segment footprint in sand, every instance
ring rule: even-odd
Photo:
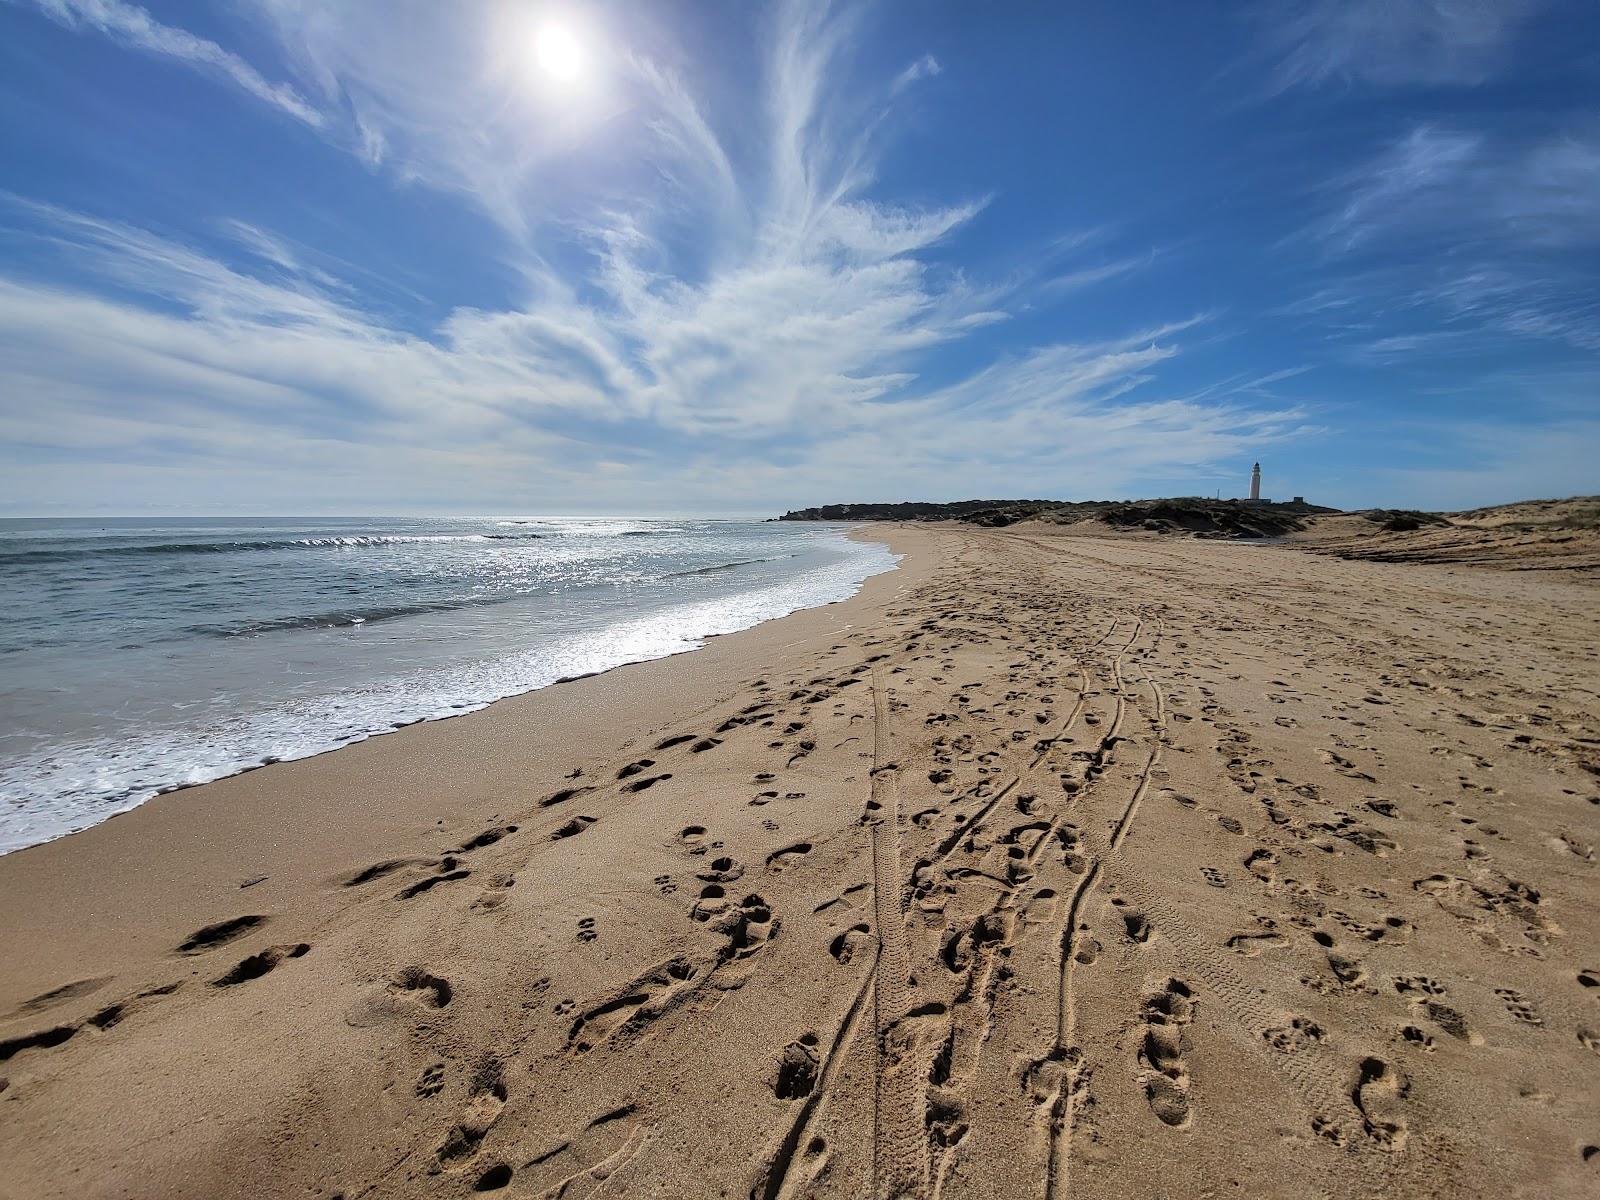
[[[701,922],[706,922],[725,911],[729,905],[724,887],[716,883],[706,883],[702,889],[699,898],[690,913],[692,919]]]
[[[829,952],[840,965],[848,965],[859,950],[865,946],[870,945],[872,939],[869,925],[865,923],[858,923],[836,935],[829,944]]]
[[[431,890],[437,886],[467,878],[471,873],[470,869],[456,867],[456,859],[447,857],[438,864],[438,873],[402,888],[394,897],[398,900],[408,900]]]
[[[1407,1082],[1397,1069],[1375,1057],[1368,1057],[1360,1064],[1358,1077],[1352,1091],[1352,1099],[1362,1116],[1365,1130],[1383,1149],[1396,1152],[1405,1148],[1408,1132],[1402,1104],[1408,1090]]]
[[[744,867],[731,857],[723,856],[712,860],[708,865],[706,870],[697,873],[697,878],[704,882],[728,883],[738,879],[743,873]]]
[[[418,1010],[441,1009],[449,1005],[454,998],[454,990],[448,980],[421,967],[409,967],[374,985],[345,1011],[344,1020],[352,1028],[371,1028],[396,1018],[420,1015]]]
[[[719,971],[717,977],[720,981],[727,973],[720,968],[737,960],[749,959],[760,952],[777,932],[779,923],[764,899],[759,895],[751,894],[710,921],[710,927],[725,936],[727,941],[718,956]],[[734,972],[728,978],[742,978],[741,972]]]
[[[273,970],[284,961],[305,955],[311,948],[308,943],[272,946],[242,960],[229,971],[212,982],[213,987],[230,987],[260,978]]]
[[[1413,1024],[1401,1028],[1400,1035],[1402,1039],[1416,1048],[1424,1052],[1430,1053],[1434,1051],[1435,1045],[1433,1038],[1423,1030]]]
[[[634,1104],[625,1104],[592,1118],[580,1132],[562,1137],[555,1145],[534,1156],[517,1169],[516,1175],[522,1186],[520,1194],[528,1196],[569,1197],[592,1196],[605,1189],[605,1183],[633,1158],[648,1143],[648,1129],[631,1120],[635,1110]],[[506,1167],[491,1182],[495,1187],[485,1187],[486,1172],[473,1187],[478,1191],[494,1190],[509,1184],[513,1175],[511,1168]]]
[[[796,860],[809,854],[813,848],[812,844],[808,842],[801,842],[781,849],[768,856],[766,863],[769,870],[777,872],[782,870]]]
[[[1117,912],[1123,923],[1126,935],[1133,942],[1142,944],[1148,942],[1152,931],[1148,920],[1143,913],[1131,907],[1119,897],[1112,897],[1110,902]]]
[[[1052,888],[1039,888],[1023,906],[1018,917],[1023,925],[1047,924],[1053,922],[1059,901],[1058,893]]]
[[[672,779],[670,772],[658,775],[635,779],[622,784],[621,790],[626,793],[636,793],[644,791],[658,783]]]
[[[1429,1000],[1421,1002],[1419,1009],[1427,1018],[1452,1037],[1472,1045],[1480,1045],[1483,1041],[1482,1036],[1470,1028],[1465,1018],[1459,1011],[1448,1005],[1438,1001]]]
[[[417,1081],[414,1088],[414,1092],[417,1097],[427,1099],[437,1095],[445,1088],[444,1075],[445,1069],[443,1064],[433,1064],[424,1069]]]
[[[494,844],[507,836],[517,833],[520,828],[516,825],[504,825],[488,829],[475,836],[464,843],[453,853],[460,854],[465,854],[485,847]]]
[[[1178,979],[1169,979],[1164,988],[1147,999],[1143,1009],[1146,1027],[1139,1051],[1140,1062],[1146,1068],[1145,1093],[1152,1112],[1166,1125],[1181,1128],[1189,1125],[1192,1115],[1188,1070],[1184,1054],[1187,1027],[1192,1022],[1195,1008],[1192,990]]]
[[[175,983],[148,989],[129,999],[108,1005],[82,1020],[7,1039],[0,1040],[0,1062],[5,1062],[21,1052],[36,1049],[49,1049],[62,1045],[87,1028],[102,1030],[110,1029],[132,1013],[146,1006],[144,1002],[174,993],[182,984]],[[39,1000],[59,995],[75,985],[67,985],[35,999]],[[0,1091],[4,1091],[5,1080],[0,1079]],[[19,1011],[31,1011],[26,1004]]]
[[[1072,959],[1079,965],[1088,966],[1094,964],[1103,950],[1102,944],[1095,938],[1087,934],[1087,925],[1081,925],[1078,931],[1079,937],[1074,939],[1075,948]]]
[[[1349,987],[1359,986],[1367,978],[1367,971],[1362,963],[1336,950],[1333,937],[1322,930],[1312,932],[1313,940],[1327,951],[1327,960],[1330,969],[1340,984]]]
[[[1438,996],[1447,993],[1445,985],[1429,977],[1423,976],[1405,976],[1395,978],[1393,982],[1396,991],[1403,994],[1414,993],[1430,996]]]
[[[552,832],[549,840],[562,840],[580,834],[596,822],[597,818],[585,815],[577,815]]]
[[[808,1032],[786,1046],[781,1054],[771,1086],[775,1097],[781,1100],[802,1098],[812,1093],[820,1070],[819,1036],[813,1032]]]
[[[648,971],[606,998],[589,1007],[576,1018],[568,1034],[567,1047],[569,1053],[582,1054],[607,1041],[615,1039],[628,1040],[667,1012],[695,989],[698,973],[695,963],[679,955]]]
[[[548,807],[555,806],[575,798],[594,791],[592,786],[575,786],[558,791],[540,802],[540,807]]]
[[[483,1139],[498,1120],[504,1108],[508,1093],[500,1060],[487,1055],[476,1069],[470,1088],[468,1101],[456,1123],[447,1134],[435,1154],[440,1166],[453,1166],[469,1160],[475,1155]]]
[[[265,924],[269,918],[263,915],[245,915],[202,927],[177,947],[175,952],[186,955],[199,954],[237,939]]]
[[[1271,931],[1266,932],[1237,934],[1229,938],[1226,943],[1227,948],[1250,958],[1258,957],[1264,949],[1280,947],[1287,944],[1288,940],[1284,935]]]
[[[1507,988],[1497,988],[1494,993],[1502,1002],[1510,1014],[1521,1023],[1533,1027],[1543,1027],[1544,1020],[1536,1005],[1527,997],[1513,989]]]
[[[508,890],[515,886],[515,875],[503,873],[490,876],[486,882],[486,888],[471,904],[472,909],[480,911],[491,911],[500,907],[506,902]]]
[[[1278,880],[1275,868],[1279,860],[1275,853],[1264,847],[1258,847],[1243,860],[1243,866],[1261,882],[1270,886],[1275,885]]]
[[[8,1018],[41,1012],[80,997],[91,994],[113,980],[114,976],[108,975],[74,981],[49,990],[27,1000],[7,1014]]]
[[[1263,1036],[1268,1043],[1281,1052],[1290,1054],[1295,1053],[1324,1040],[1326,1035],[1324,1030],[1308,1017],[1294,1016],[1287,1026],[1267,1030]]]

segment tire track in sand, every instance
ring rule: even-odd
[[[1141,802],[1148,790],[1151,778],[1160,756],[1161,740],[1165,731],[1165,703],[1163,694],[1153,681],[1147,680],[1154,700],[1154,711],[1150,749],[1145,763],[1138,777],[1134,791],[1113,829],[1110,844],[1111,851],[1118,850],[1126,836],[1137,813]]]
[[[1076,1016],[1073,977],[1081,912],[1084,900],[1099,878],[1104,860],[1118,849],[1135,816],[1159,755],[1160,739],[1165,724],[1163,695],[1153,681],[1149,681],[1155,702],[1151,747],[1131,797],[1114,827],[1109,844],[1089,861],[1071,891],[1059,939],[1058,999],[1055,1043],[1044,1063],[1056,1077],[1054,1094],[1049,1108],[1048,1129],[1049,1133],[1045,1188],[1046,1200],[1065,1200],[1070,1194],[1071,1156],[1083,1053],[1075,1043]],[[1110,660],[1116,699],[1115,717],[1101,744],[1108,753],[1113,753],[1128,706],[1120,664],[1143,630],[1143,620],[1136,620],[1132,635]]]
[[[906,926],[900,856],[898,765],[894,762],[891,705],[881,666],[874,663],[872,678],[874,711],[871,827],[875,917],[879,935],[874,996],[877,1067],[874,1113],[874,1191],[879,1200],[921,1200],[926,1194],[926,1165],[918,1048],[906,1021],[911,1008],[909,935]]]
[[[813,1118],[829,1095],[845,1050],[852,1041],[876,977],[877,967],[875,962],[867,970],[857,991],[839,1024],[820,1069],[816,1086],[801,1107],[750,1193],[751,1200],[783,1200],[793,1192],[790,1184],[793,1165]]]
[[[1072,891],[1060,937],[1059,981],[1056,1041],[1049,1058],[1060,1073],[1049,1114],[1049,1146],[1046,1182],[1046,1200],[1063,1200],[1070,1195],[1071,1148],[1074,1131],[1081,1051],[1075,1044],[1075,1014],[1072,973],[1077,951],[1076,940],[1083,900],[1100,875],[1101,862],[1097,859],[1088,866]]]

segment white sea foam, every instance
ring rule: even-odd
[[[44,754],[0,764],[0,853],[50,840],[127,810],[164,791],[218,779],[272,761],[303,759],[418,721],[455,716],[481,708],[498,699],[546,686],[558,680],[695,649],[709,636],[733,632],[801,609],[839,601],[853,594],[868,577],[893,568],[896,559],[880,544],[847,541],[839,534],[823,535],[834,560],[800,574],[739,589],[736,572],[717,572],[734,580],[727,592],[706,599],[662,604],[618,619],[614,613],[588,628],[568,622],[559,633],[530,632],[525,649],[432,669],[409,671],[359,687],[319,692],[198,724],[113,739],[60,740]],[[367,636],[359,627],[350,636]]]

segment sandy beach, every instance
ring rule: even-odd
[[[1582,1197],[1600,1188],[1600,719],[1600,605],[1592,574],[1334,558],[1283,545],[933,525],[873,528],[904,559],[849,600],[714,640],[703,650],[560,685],[462,716],[165,796],[89,830],[0,860],[0,1195],[8,1198],[715,1197]]]

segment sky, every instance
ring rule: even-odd
[[[1600,491],[1600,27],[1593,0],[1337,0],[1016,4],[561,0],[0,0],[0,514],[762,514],[839,501],[1243,495],[1260,459],[1266,495],[1335,505],[1449,508]]]

